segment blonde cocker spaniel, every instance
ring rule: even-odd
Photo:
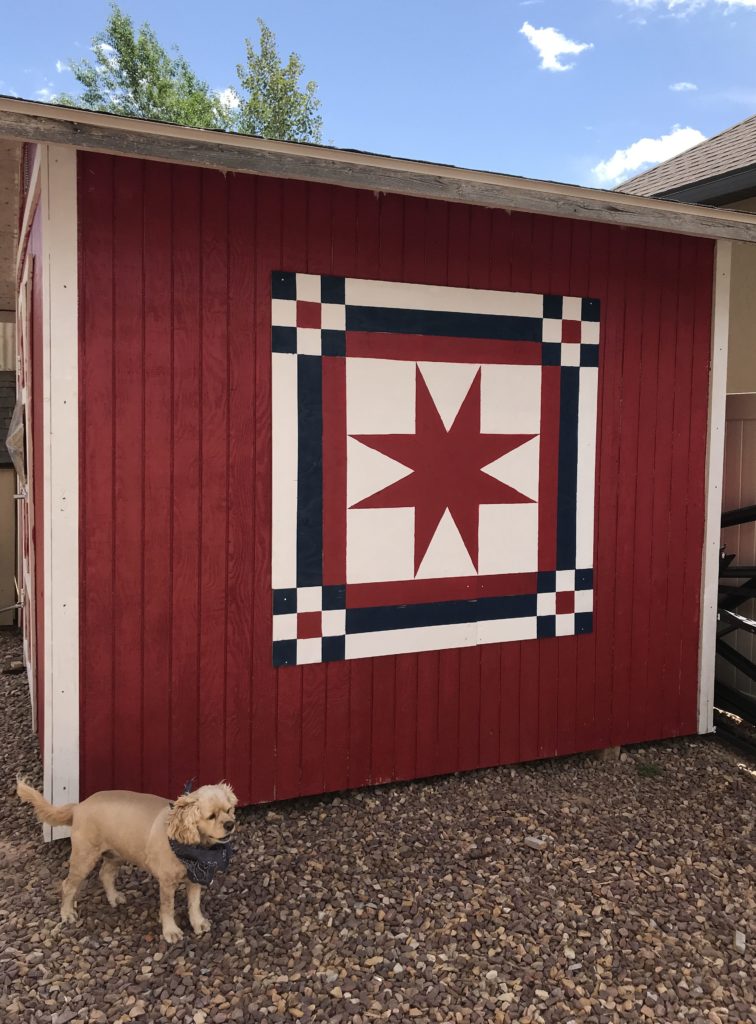
[[[196,935],[209,931],[210,923],[199,908],[203,885],[191,879],[208,877],[192,869],[218,852],[226,855],[229,849],[220,845],[228,843],[235,830],[235,808],[238,800],[229,784],[206,785],[193,792],[186,793],[172,803],[158,796],[125,791],[105,791],[96,793],[79,804],[55,806],[20,778],[17,783],[17,794],[22,801],[32,805],[40,821],[52,826],[71,825],[71,852],[68,875],[63,883],[61,918],[65,923],[76,919],[75,903],[79,888],[102,856],[99,876],[109,903],[113,908],[126,900],[115,884],[119,866],[127,861],[151,873],[157,879],[160,889],[160,918],[163,936],[167,943],[177,942],[183,935],[174,918],[174,896],[178,885],[186,883],[189,920]],[[225,855],[222,868],[228,863]]]

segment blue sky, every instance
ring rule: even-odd
[[[233,83],[245,36],[256,38],[255,18],[260,15],[276,33],[281,53],[296,49],[319,86],[326,140],[334,145],[554,180],[608,186],[756,112],[756,0],[436,0],[225,0],[221,6],[198,0],[123,0],[122,6],[138,22],[149,19],[164,45],[177,44],[201,76],[220,91]],[[108,8],[104,0],[37,0],[32,11],[23,4],[5,4],[0,42],[0,92],[38,99],[75,87],[65,62],[88,53],[92,35],[104,25]]]

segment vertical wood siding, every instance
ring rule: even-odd
[[[81,666],[82,792],[118,785],[175,794],[188,777],[231,780],[246,803],[579,751],[695,732],[713,242],[343,189],[103,156],[80,154],[81,477]],[[271,663],[270,519],[270,278],[275,269],[433,284],[593,296],[602,300],[594,630],[593,634],[274,670]]]

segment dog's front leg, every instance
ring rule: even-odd
[[[174,902],[176,883],[172,881],[167,881],[160,879],[160,917],[163,936],[166,942],[170,944],[177,942],[183,937],[183,933],[176,923],[174,915]]]
[[[200,935],[210,931],[211,926],[210,921],[202,914],[200,903],[202,891],[202,887],[195,883],[187,882],[187,898],[189,917],[191,925],[196,935]]]

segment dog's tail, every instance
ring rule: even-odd
[[[45,799],[43,795],[28,784],[22,779],[18,779],[16,787],[17,795],[21,801],[32,805],[39,821],[52,826],[72,825],[73,819],[73,814],[76,804],[68,804],[60,806],[54,806]]]

